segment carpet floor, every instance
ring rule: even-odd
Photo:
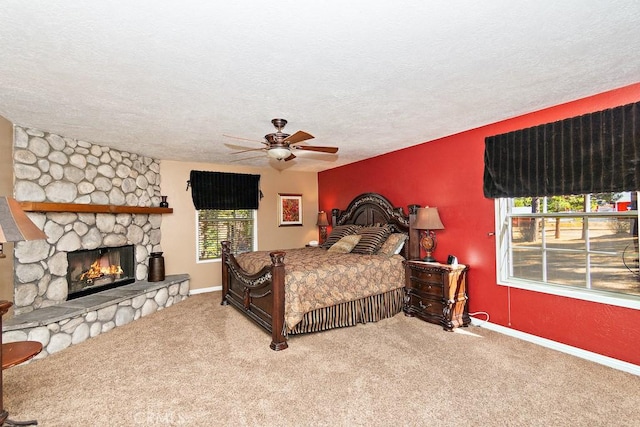
[[[220,292],[193,296],[180,303],[45,358],[4,371],[4,405],[14,420],[37,419],[40,426],[420,426],[640,426],[640,377],[629,374],[478,327],[463,328],[459,333],[444,332],[441,327],[401,315],[380,322],[289,338],[289,349],[275,353],[269,348],[270,336],[229,306],[219,306]]]

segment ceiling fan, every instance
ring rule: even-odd
[[[265,141],[259,141],[227,135],[222,136],[247,141],[259,142],[265,146],[258,148],[254,148],[239,146],[231,144],[224,144],[229,147],[238,150],[231,154],[239,154],[252,151],[265,151],[267,156],[278,161],[289,161],[297,158],[292,152],[297,150],[319,152],[333,154],[337,153],[338,147],[325,147],[305,145],[298,145],[315,137],[306,132],[302,131],[298,131],[292,134],[284,133],[282,130],[287,123],[286,119],[276,118],[270,121],[276,127],[276,132],[265,135]]]

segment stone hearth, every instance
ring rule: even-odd
[[[159,282],[140,281],[113,289],[82,297],[49,307],[15,316],[3,322],[2,342],[11,342],[27,340],[40,341],[43,345],[43,351],[37,355],[35,359],[40,359],[73,345],[81,343],[91,338],[175,304],[187,298],[189,294],[189,275],[168,275],[165,281]]]

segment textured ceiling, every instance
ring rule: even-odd
[[[367,158],[525,113],[640,81],[640,3],[636,0],[581,0],[517,2],[511,0],[407,1],[261,1],[205,2],[200,0],[106,1],[3,0],[0,9],[0,114],[11,122],[162,159],[225,163],[239,158],[224,143],[260,147],[259,143],[238,141],[222,137],[227,134],[258,140],[274,130],[269,120],[278,116],[289,120],[286,131],[304,130],[316,136],[309,144],[340,146],[337,156],[305,153],[291,163],[291,170],[317,171]],[[266,156],[237,164],[267,166]]]

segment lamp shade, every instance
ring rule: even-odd
[[[3,196],[0,199],[0,243],[21,241],[28,240],[33,240],[46,239],[47,235],[32,222],[21,208],[18,202],[9,197]]]
[[[325,211],[320,211],[318,214],[317,226],[327,226],[329,225],[327,215]]]
[[[438,211],[437,207],[427,207],[423,208],[418,208],[417,213],[416,220],[413,226],[415,229],[426,230],[439,230],[445,228],[441,221]]]

